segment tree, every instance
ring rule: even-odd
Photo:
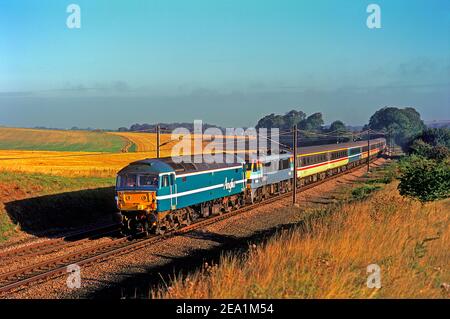
[[[292,110],[287,113],[283,115],[276,115],[273,113],[264,117],[257,122],[256,128],[278,128],[283,130],[287,130],[291,129],[295,125],[299,125],[300,122],[304,121],[306,117],[305,113],[301,111]]]
[[[403,109],[401,109],[394,107],[384,107],[373,114],[370,119],[369,124],[370,129],[377,130],[381,130],[393,135],[395,142],[404,148],[417,136],[421,134],[426,127],[420,117],[420,114],[413,108],[408,107]]]
[[[300,129],[302,130],[313,131],[319,131],[324,123],[322,115],[322,113],[318,112],[309,116],[304,120],[299,123]]]
[[[339,120],[335,120],[337,121],[332,122],[329,129],[329,132],[334,132],[343,133],[348,131],[347,128],[343,122]]]
[[[446,128],[430,128],[425,130],[424,130],[422,134],[417,137],[416,139],[409,143],[407,150],[409,154],[414,154],[419,155],[425,157],[429,159],[442,160],[449,157],[450,151],[450,129]]]
[[[401,195],[417,199],[422,202],[428,202],[446,198],[450,196],[450,164],[448,159],[440,161],[436,161],[416,155],[412,155],[402,161],[400,168],[401,174],[399,178],[400,182],[398,188]]]
[[[285,125],[290,128],[294,126],[294,125],[298,125],[301,121],[305,120],[306,116],[305,112],[292,110],[284,115]]]
[[[284,128],[285,124],[283,116],[272,113],[272,114],[266,116],[259,120],[257,126],[256,124],[256,128],[270,128],[275,127],[280,128]]]
[[[434,146],[430,144],[425,142],[420,138],[418,138],[411,143],[408,150],[410,154],[414,154],[420,156],[430,159],[440,161],[444,160],[450,156],[450,150],[446,146],[439,144]]]
[[[424,130],[422,134],[417,138],[419,138],[424,141],[424,142],[433,146],[444,146],[450,149],[450,129],[448,128],[429,128],[425,130]]]

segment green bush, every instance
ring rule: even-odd
[[[352,195],[354,199],[361,200],[365,198],[374,191],[379,189],[381,188],[380,186],[372,185],[366,185],[359,187],[352,190]]]
[[[425,142],[421,139],[417,139],[410,145],[410,153],[430,159],[432,159],[440,161],[444,160],[450,156],[450,152],[448,148],[444,145],[440,144],[434,146]]]
[[[399,178],[400,182],[398,188],[401,195],[417,199],[422,202],[427,202],[446,198],[450,196],[450,166],[449,159],[441,160],[436,160],[428,159],[422,156],[413,155],[404,159],[400,165],[400,170],[401,174]]]

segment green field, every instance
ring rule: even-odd
[[[81,131],[48,130],[34,129],[12,128],[4,128],[0,127],[0,149],[17,150],[35,150],[58,151],[73,151],[96,152],[120,152],[129,142],[126,138],[118,135],[109,134],[104,132]]]

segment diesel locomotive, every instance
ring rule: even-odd
[[[260,156],[256,159],[243,159],[235,155],[233,163],[192,163],[186,158],[173,158],[145,159],[131,163],[118,172],[116,183],[116,203],[122,217],[123,232],[127,234],[142,233],[153,233],[162,234],[167,231],[188,225],[198,218],[227,212],[252,203],[258,202],[275,195],[292,191],[293,185],[293,177],[297,178],[297,188],[321,180],[367,162],[367,157],[373,158],[384,152],[387,143],[384,138],[370,140],[370,149],[365,141],[305,147],[300,147],[297,153],[297,168],[294,174],[294,154],[288,153]]]

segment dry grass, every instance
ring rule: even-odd
[[[445,284],[450,284],[450,255],[449,251],[450,235],[450,200],[425,205],[402,198],[396,190],[396,183],[391,183],[364,201],[343,204],[326,212],[325,217],[311,219],[296,230],[282,233],[260,246],[251,247],[247,255],[229,254],[222,257],[218,266],[209,266],[184,278],[180,276],[174,279],[167,291],[164,287],[154,293],[154,297],[167,298],[437,298],[450,296]],[[367,289],[367,266],[371,264],[378,264],[381,268],[381,289]]]

